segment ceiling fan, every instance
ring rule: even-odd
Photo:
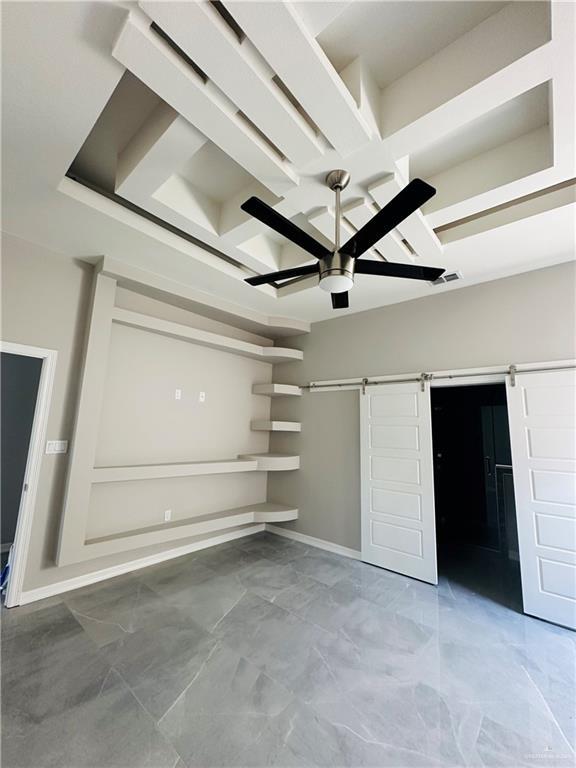
[[[260,199],[251,196],[240,208],[288,239],[316,258],[318,263],[245,278],[246,282],[253,286],[299,277],[318,274],[320,287],[331,294],[333,309],[340,309],[349,307],[348,291],[354,286],[354,273],[433,281],[442,275],[445,269],[385,261],[361,260],[361,256],[377,242],[434,195],[436,190],[421,179],[414,179],[344,244],[340,246],[340,194],[350,181],[350,174],[343,170],[333,170],[326,176],[326,183],[335,193],[336,200],[335,211],[336,220],[334,250],[330,250]]]

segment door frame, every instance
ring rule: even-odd
[[[41,359],[42,364],[25,471],[10,565],[5,605],[9,608],[20,604],[26,567],[27,563],[41,467],[47,430],[49,413],[57,360],[57,351],[6,341],[0,341],[0,352]]]

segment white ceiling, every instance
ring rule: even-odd
[[[413,69],[493,14],[502,9],[505,3],[489,0],[481,2],[456,1],[452,0],[433,2],[429,0],[378,2],[360,0],[346,5],[338,16],[319,33],[318,41],[337,71],[341,71],[360,54],[381,89]],[[301,11],[306,19],[305,2]]]
[[[438,188],[435,199],[376,247],[382,257],[461,270],[463,282],[439,288],[413,281],[359,277],[350,297],[350,313],[574,259],[574,187],[564,184],[575,176],[573,3],[405,2],[224,3],[247,35],[241,45],[213,8],[203,3],[144,2],[140,3],[56,2],[3,3],[3,229],[76,258],[94,259],[105,254],[267,313],[316,321],[334,316],[328,297],[309,279],[281,289],[248,287],[242,277],[308,261],[310,257],[244,215],[238,206],[255,193],[322,240],[333,232],[332,194],[322,182],[330,169],[345,166],[353,175],[343,199],[348,223],[358,222],[418,173]],[[76,157],[77,174],[118,194],[209,246],[208,251],[65,176]],[[149,26],[153,20],[209,76],[206,84]],[[278,76],[300,107],[298,112],[271,78]],[[412,256],[401,243],[408,240],[416,256]],[[319,128],[316,136],[304,114]]]

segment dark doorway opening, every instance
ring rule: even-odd
[[[518,611],[522,611],[521,585],[506,393],[504,383],[471,386],[433,387],[431,391],[437,545],[439,573],[471,590]]]
[[[0,552],[2,569],[7,562],[10,549],[14,541],[22,496],[39,385],[43,360],[39,358],[2,352],[0,359],[0,458],[1,494],[0,498],[1,510],[1,543]]]

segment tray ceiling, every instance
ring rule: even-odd
[[[78,257],[106,254],[268,312],[315,320],[332,316],[329,298],[316,291],[313,277],[282,287],[248,288],[243,277],[310,261],[308,256],[241,212],[240,203],[255,194],[329,245],[334,236],[333,194],[323,184],[327,171],[343,166],[353,174],[343,197],[345,233],[353,233],[410,179],[420,175],[437,188],[437,196],[372,249],[370,258],[419,263],[462,271],[461,286],[573,258],[573,233],[575,153],[573,4],[538,2],[433,2],[196,3],[142,2],[137,4],[59,3],[4,4],[5,134],[12,162],[5,163],[5,181],[14,193],[5,208],[6,229]],[[454,288],[434,287],[402,280],[358,280],[349,312]],[[533,236],[535,220],[551,234],[539,252]],[[27,37],[31,56],[17,44]],[[489,241],[496,250],[487,258],[484,248]]]

